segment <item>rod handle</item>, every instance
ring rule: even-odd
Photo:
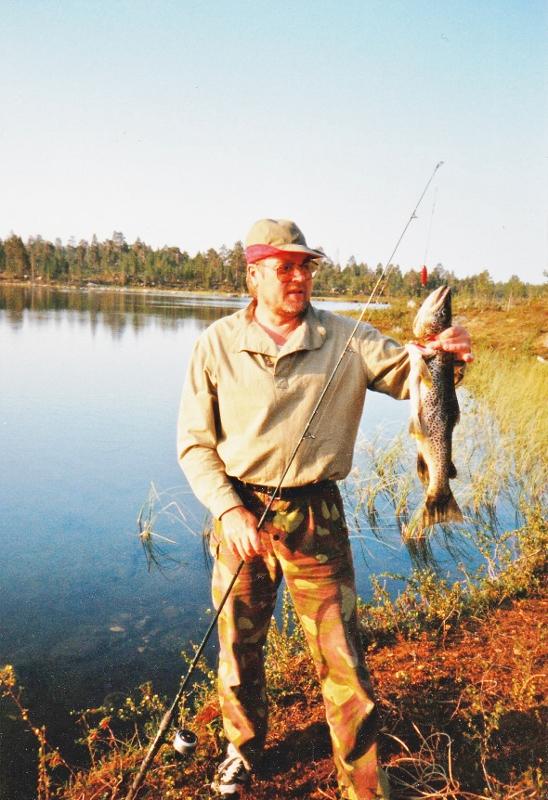
[[[130,788],[126,796],[125,800],[134,800],[146,773],[157,752],[170,725],[174,714],[174,710],[171,706],[165,713],[162,719],[156,735],[149,748],[145,756]]]

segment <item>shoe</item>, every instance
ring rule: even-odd
[[[211,785],[211,789],[219,796],[233,796],[237,794],[240,789],[249,785],[251,778],[251,772],[244,760],[233,745],[229,744],[227,751],[227,756],[224,761],[219,764],[215,777]]]

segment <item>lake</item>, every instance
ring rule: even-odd
[[[176,414],[187,362],[196,337],[212,321],[245,305],[244,299],[95,289],[73,290],[5,286],[0,288],[0,407],[2,563],[0,570],[0,663],[14,663],[36,722],[47,722],[51,738],[67,746],[76,734],[69,710],[99,704],[108,695],[127,692],[148,678],[162,691],[173,693],[183,668],[180,651],[201,639],[209,621],[209,578],[201,536],[205,511],[193,498],[176,461],[175,438]],[[0,800],[32,798],[32,738],[20,733],[20,724],[4,713],[0,722]],[[371,536],[366,564],[361,549],[356,550],[359,592],[368,596],[370,570],[404,569],[408,559],[395,534],[387,545]],[[405,426],[408,405],[370,392],[362,427],[366,437],[380,425],[387,436]],[[142,505],[152,513],[156,530],[177,544],[157,540],[165,552],[162,571],[148,570],[136,523]],[[151,508],[145,505],[153,484],[160,498]],[[357,308],[355,303],[322,303],[330,309]]]

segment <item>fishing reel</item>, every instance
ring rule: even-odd
[[[182,756],[187,756],[193,753],[197,746],[198,740],[196,735],[190,730],[181,728],[176,731],[173,742],[173,746],[177,753]]]

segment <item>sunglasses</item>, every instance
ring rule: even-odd
[[[314,277],[318,271],[317,266],[309,263],[303,263],[287,262],[271,268],[275,269],[278,280],[283,283],[290,281],[293,277],[295,270],[298,270],[305,279],[310,279]]]

